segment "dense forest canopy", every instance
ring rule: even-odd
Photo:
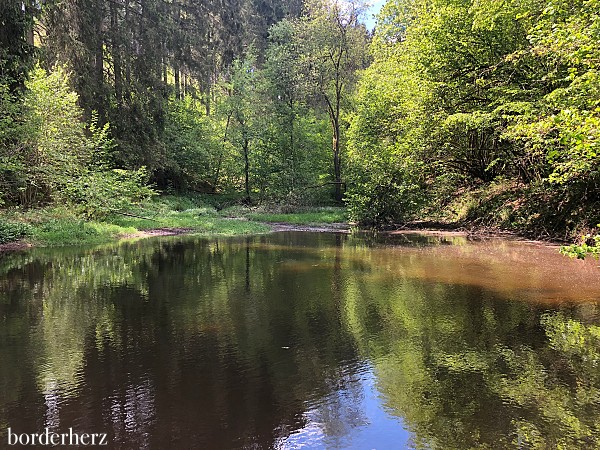
[[[346,202],[355,221],[382,224],[418,218],[477,219],[488,224],[553,231],[582,229],[598,223],[600,112],[600,25],[598,0],[388,0],[381,10],[374,33],[364,25],[369,5],[357,0],[120,0],[4,1],[0,5],[0,202],[5,205],[32,206],[60,201],[75,204],[87,215],[103,215],[149,195],[152,191],[237,193],[244,202],[271,201],[298,203]]]

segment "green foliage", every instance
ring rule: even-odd
[[[360,193],[386,179],[393,179],[397,171],[394,161],[404,161],[409,158],[426,164],[424,174],[430,203],[447,204],[447,193],[492,183],[497,179],[529,184],[534,187],[520,192],[537,191],[541,185],[559,212],[563,229],[580,220],[595,220],[593,199],[598,198],[598,141],[600,93],[597,72],[599,23],[596,1],[566,2],[560,0],[495,2],[491,0],[419,1],[389,1],[383,10],[372,46],[376,60],[361,78],[356,98],[356,108],[351,120],[350,146],[358,161],[381,153],[388,163],[370,171],[382,172],[355,190]],[[545,214],[545,203],[528,211],[533,217]],[[410,184],[411,173],[403,184]],[[372,220],[379,221],[374,210]]]
[[[38,67],[33,72],[26,85],[28,89],[24,104],[27,110],[26,131],[26,148],[21,157],[26,169],[26,185],[22,190],[21,203],[28,205],[42,202],[67,200],[64,188],[80,177],[91,159],[93,150],[88,143],[85,133],[85,126],[81,121],[81,111],[77,105],[77,96],[70,88],[67,74],[63,68],[57,67],[51,74]]]
[[[31,233],[31,228],[27,224],[15,222],[6,222],[0,218],[0,244],[16,241],[23,238],[27,236]]]
[[[367,48],[368,36],[366,29],[359,21],[365,7],[362,1],[347,2],[338,0],[311,0],[306,2],[306,15],[294,26],[294,36],[298,49],[298,70],[303,87],[309,99],[318,104],[327,115],[331,127],[332,141],[332,181],[334,185],[334,199],[338,202],[342,202],[344,181],[342,161],[345,155],[345,135],[346,123],[344,115],[348,109],[352,91],[356,83],[359,71],[367,66],[369,59]]]
[[[323,207],[319,208],[310,208],[307,210],[300,210],[296,212],[276,213],[278,212],[252,212],[246,215],[252,220],[266,222],[272,222],[301,225],[343,223],[348,220],[348,215],[345,208],[333,207]]]
[[[20,203],[26,205],[49,202],[73,204],[83,215],[98,218],[146,198],[153,193],[146,185],[147,175],[144,168],[134,171],[111,169],[110,164],[114,145],[109,135],[108,125],[98,126],[94,117],[89,127],[81,121],[82,111],[77,105],[78,96],[69,88],[69,76],[61,66],[48,74],[38,66],[34,71],[26,85],[28,89],[24,103],[27,113],[23,129],[26,133],[24,137],[25,145],[19,157],[24,172],[22,176],[24,185],[19,187],[21,199]]]
[[[224,131],[224,126],[220,117],[210,117],[205,114],[204,105],[199,101],[190,96],[185,96],[181,101],[172,97],[168,107],[165,130],[165,150],[167,160],[160,169],[166,178],[162,184],[172,184],[168,186],[183,191],[187,189],[211,191],[217,187],[218,179],[217,169],[221,157],[222,147],[221,141]]]
[[[599,149],[600,107],[598,0],[506,0],[389,0],[383,8],[375,35],[371,37],[361,22],[363,1],[308,0],[300,17],[297,3],[272,2],[272,8],[249,0],[240,0],[223,7],[190,5],[147,0],[143,16],[132,15],[117,2],[84,5],[76,2],[51,2],[40,10],[3,6],[6,29],[0,35],[0,206],[66,203],[87,217],[101,218],[153,195],[147,184],[169,192],[227,193],[237,200],[304,205],[341,201],[344,193],[354,220],[371,224],[390,223],[444,210],[460,192],[489,192],[501,184],[521,186],[501,201],[527,204],[517,214],[502,206],[495,221],[517,227],[549,224],[550,233],[597,222],[600,179]],[[26,40],[35,14],[46,34],[35,44],[41,46],[40,63],[25,82],[33,50]],[[469,208],[468,218],[493,209],[494,202]],[[42,68],[59,64],[48,74]],[[546,215],[555,207],[557,218]]]
[[[350,216],[353,220],[365,225],[379,225],[396,223],[408,220],[421,208],[425,200],[421,176],[423,169],[421,164],[408,158],[396,157],[386,165],[383,161],[363,160],[360,174],[355,166],[354,178],[351,190],[346,195]]]
[[[586,235],[581,237],[581,244],[573,244],[569,246],[562,246],[560,250],[561,253],[572,258],[584,259],[588,256],[598,259],[600,256],[600,235]]]
[[[127,210],[132,205],[147,199],[156,193],[147,186],[148,174],[143,166],[136,171],[119,169],[96,171],[89,171],[65,186],[65,194],[68,199],[75,204],[82,215],[91,218],[103,218],[115,212]]]
[[[0,207],[7,202],[11,202],[15,200],[17,195],[17,189],[24,184],[24,176],[23,178],[24,167],[23,163],[19,157],[19,153],[21,145],[20,139],[23,131],[23,113],[22,98],[19,96],[10,92],[10,87],[8,81],[0,79]]]

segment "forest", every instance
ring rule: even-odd
[[[20,238],[39,217],[22,211],[62,209],[80,220],[107,221],[161,195],[192,196],[213,205],[268,205],[288,210],[312,206],[346,206],[349,220],[364,226],[381,227],[413,222],[468,224],[572,240],[592,232],[600,220],[600,74],[600,1],[587,0],[387,0],[372,31],[365,24],[369,4],[358,0],[1,0],[0,15],[0,243]],[[583,242],[577,257],[598,249]]]

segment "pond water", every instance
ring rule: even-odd
[[[366,449],[437,448],[598,448],[600,444],[600,269],[596,261],[573,261],[559,255],[555,246],[496,239],[472,241],[461,235],[409,234],[378,236],[284,232],[261,236],[207,239],[189,236],[140,240],[93,248],[40,249],[0,256],[0,448],[7,447],[8,433],[41,433],[47,428],[54,432],[107,433],[110,448],[203,449],[321,448]]]

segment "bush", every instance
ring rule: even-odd
[[[108,123],[100,127],[94,114],[90,124],[82,123],[83,110],[77,105],[78,97],[69,87],[69,74],[59,66],[49,73],[39,67],[32,71],[29,81],[26,84],[28,89],[24,102],[26,110],[23,131],[24,144],[19,155],[20,166],[14,162],[11,166],[23,172],[19,175],[24,181],[24,186],[20,187],[21,195],[20,204],[27,205],[46,203],[64,204],[74,206],[75,211],[89,218],[102,218],[113,212],[118,211],[155,194],[146,184],[148,176],[145,169],[131,170],[113,169],[111,153],[115,146],[110,136]]]
[[[581,243],[561,247],[560,252],[572,258],[584,259],[588,256],[598,259],[600,256],[600,235],[586,235],[582,236]],[[598,227],[600,227],[599,223]]]
[[[0,244],[16,241],[27,236],[31,234],[31,229],[29,225],[21,223],[15,223],[0,221]]]
[[[347,193],[346,199],[351,220],[367,225],[382,225],[405,221],[411,218],[423,205],[425,201],[424,191],[419,180],[422,170],[419,164],[407,158],[403,160],[399,158],[399,162],[380,167],[372,166],[371,170],[363,172]]]
[[[69,201],[75,205],[79,213],[89,218],[101,219],[115,212],[123,211],[132,205],[148,199],[156,193],[144,183],[148,177],[144,167],[136,171],[130,171],[117,169],[96,171],[89,171],[78,178],[65,188],[65,194]]]

